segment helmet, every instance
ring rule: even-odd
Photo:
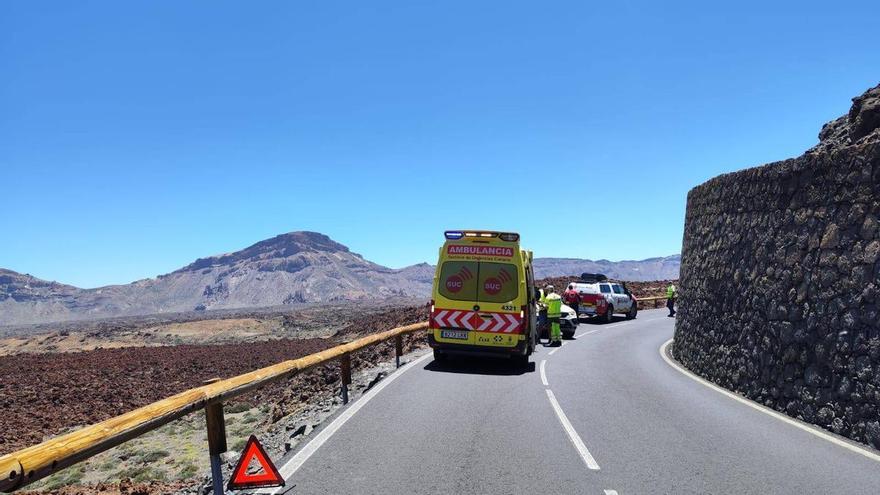
[[[548,291],[552,291],[554,290],[554,286],[549,284],[545,286],[545,290]]]

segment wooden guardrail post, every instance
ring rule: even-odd
[[[340,357],[341,379],[341,392],[343,404],[347,404],[349,402],[348,389],[351,382],[351,357],[350,353],[345,353]]]
[[[224,495],[224,488],[221,459],[221,454],[227,451],[227,446],[225,428],[225,422],[222,402],[213,402],[207,404],[205,408],[207,433],[213,488],[214,495]]]
[[[399,368],[400,366],[400,359],[403,353],[403,348],[402,335],[395,335],[395,347],[396,363],[396,367]]]

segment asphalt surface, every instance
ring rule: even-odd
[[[290,462],[290,456],[276,463],[289,481],[278,493],[301,494],[352,493],[396,493],[513,494],[524,493],[651,494],[880,494],[880,462],[819,437],[730,398],[686,376],[663,360],[658,349],[672,336],[674,319],[665,317],[665,310],[643,311],[635,321],[620,320],[608,325],[581,323],[576,337],[551,354],[552,348],[539,348],[527,370],[517,370],[504,362],[463,359],[439,365],[428,355],[400,370],[384,387],[361,404],[355,400],[341,416],[322,431],[324,444],[307,446]],[[554,399],[570,424],[571,436],[553,405]],[[545,363],[546,387],[540,371],[542,359]]]

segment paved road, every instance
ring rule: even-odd
[[[692,494],[810,494],[880,494],[880,463],[732,399],[686,376],[663,360],[658,350],[672,335],[673,323],[662,310],[640,312],[639,319],[605,325],[581,324],[576,338],[557,350],[542,348],[532,358],[536,366],[517,372],[505,364],[461,359],[442,366],[426,356],[399,373],[366,402],[356,401],[315,439],[327,439],[318,449],[316,441],[293,459],[280,462],[282,474],[290,475],[284,494],[356,493],[481,493]]]

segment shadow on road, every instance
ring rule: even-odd
[[[534,372],[535,370],[535,363],[530,361],[526,367],[519,366],[508,360],[497,358],[481,358],[461,356],[449,356],[445,361],[441,362],[434,360],[425,365],[424,369],[428,371],[439,372],[490,375],[514,376]]]

